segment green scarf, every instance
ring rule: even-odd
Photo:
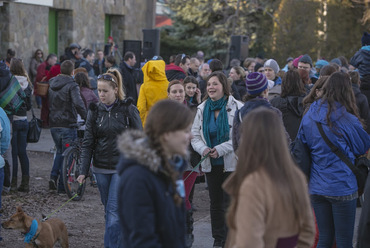
[[[203,132],[204,136],[207,146],[212,148],[211,145],[210,137],[209,132],[209,123],[211,116],[211,112],[213,111],[220,110],[219,114],[217,118],[221,120],[218,121],[219,125],[217,129],[217,140],[218,144],[220,144],[224,142],[229,140],[229,134],[230,128],[228,123],[228,119],[226,107],[228,101],[226,96],[225,96],[220,99],[216,101],[212,101],[209,97],[207,100],[205,104],[203,115]]]

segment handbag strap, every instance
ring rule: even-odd
[[[31,103],[31,107],[32,117],[35,118],[35,116],[32,104]]]
[[[317,122],[316,123],[316,124],[322,137],[327,145],[330,147],[331,151],[335,154],[350,168],[353,173],[355,173],[356,170],[355,167],[348,157],[337,147],[332,143],[326,135],[324,131],[321,123]]]

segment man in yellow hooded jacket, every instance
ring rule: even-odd
[[[144,128],[145,126],[145,122],[149,111],[154,104],[158,101],[167,98],[167,90],[169,82],[168,81],[165,72],[165,62],[162,60],[149,60],[142,68],[144,76],[144,81],[140,88],[140,90],[137,105],[138,109],[140,113],[140,117]]]

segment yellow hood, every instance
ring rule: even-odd
[[[142,68],[142,69],[144,76],[144,85],[146,81],[167,81],[167,80],[165,72],[165,62],[162,60],[155,60],[157,61],[151,60],[153,61],[148,61]]]

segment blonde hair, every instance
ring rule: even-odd
[[[125,94],[123,90],[123,86],[121,73],[116,69],[115,68],[111,68],[104,74],[109,74],[114,79],[116,83],[113,82],[108,80],[104,80],[103,78],[97,79],[100,81],[104,81],[109,83],[113,88],[117,87],[118,89],[117,98],[120,100],[124,100],[125,98]]]

